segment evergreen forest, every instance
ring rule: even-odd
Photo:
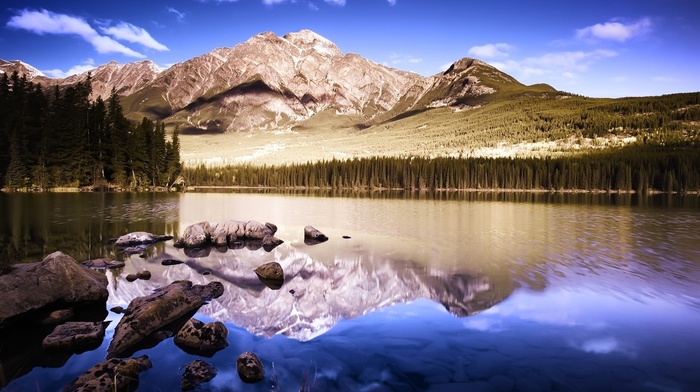
[[[106,102],[100,97],[90,101],[91,79],[89,74],[87,79],[67,88],[44,91],[41,85],[29,81],[16,72],[9,76],[5,72],[0,78],[0,187],[9,190],[42,190],[59,187],[88,187],[92,189],[136,189],[148,187],[168,186],[174,182],[181,170],[178,130],[167,140],[164,124],[144,118],[140,123],[132,123],[125,118],[117,93],[113,90]]]

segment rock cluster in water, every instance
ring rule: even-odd
[[[175,247],[190,248],[200,248],[210,246],[235,247],[240,243],[247,241],[260,241],[261,245],[269,251],[284,241],[273,236],[277,230],[276,225],[268,222],[264,224],[253,220],[245,222],[233,220],[229,220],[218,224],[212,225],[207,221],[202,222],[188,226],[183,233],[175,242]]]

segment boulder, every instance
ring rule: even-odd
[[[277,229],[276,225],[268,222],[268,223],[263,224],[257,221],[251,220],[246,223],[245,232],[245,239],[254,239],[261,240],[265,238],[265,236],[272,236],[276,233]]]
[[[173,238],[172,236],[164,235],[156,235],[146,232],[140,231],[138,232],[134,232],[123,235],[117,238],[113,245],[120,247],[127,247],[136,245],[140,245],[151,244],[156,242],[169,240]]]
[[[102,322],[66,322],[55,327],[53,331],[43,339],[42,345],[44,349],[68,351],[76,352],[94,349],[100,346],[105,336],[105,328],[106,324]]]
[[[166,259],[161,261],[161,265],[165,266],[169,266],[178,265],[183,263],[184,262],[179,260],[173,259]]]
[[[207,220],[187,227],[182,235],[177,240],[174,245],[177,247],[189,248],[206,246],[210,244],[212,229],[210,224]]]
[[[152,276],[151,272],[147,270],[143,270],[136,273],[136,277],[139,279],[144,280],[150,280],[150,279]]]
[[[217,370],[210,364],[202,360],[194,360],[186,365],[182,378],[181,385],[181,389],[184,391],[196,389],[200,385],[213,379],[217,374]]]
[[[265,251],[269,252],[284,242],[284,241],[276,237],[271,235],[267,235],[262,239],[262,243],[261,244]]]
[[[279,263],[275,262],[270,262],[260,266],[254,270],[261,282],[270,288],[276,290],[280,288],[284,282],[284,273],[283,269]]]
[[[243,352],[237,359],[237,372],[241,380],[247,383],[256,383],[264,379],[265,375],[264,368],[259,358],[253,352]]]
[[[210,356],[216,352],[226,348],[229,344],[227,340],[228,330],[226,326],[221,322],[215,322],[205,323],[199,320],[192,318],[185,324],[175,336],[174,343],[186,352],[197,355]]]
[[[108,297],[107,278],[103,273],[89,269],[81,265],[71,257],[61,252],[54,252],[46,257],[43,261],[35,263],[18,264],[8,273],[0,276],[0,297],[2,301],[0,308],[0,326],[13,323],[42,309],[56,309],[58,304],[65,308],[75,305],[87,305],[99,303],[105,303]]]
[[[107,258],[100,258],[96,259],[88,260],[82,262],[81,264],[89,268],[98,269],[105,269],[122,268],[125,266],[125,262],[111,259]]]
[[[136,390],[138,386],[138,381],[140,373],[151,368],[152,364],[146,355],[136,358],[120,359],[114,358],[98,363],[63,388],[61,392],[84,391],[123,391]]]
[[[115,329],[113,337],[108,348],[108,359],[117,356],[153,333],[188,314],[195,312],[210,299],[220,297],[223,293],[223,285],[219,282],[212,282],[206,285],[194,285],[189,281],[175,281],[164,287],[157,289],[150,295],[134,298],[128,306],[123,316]]]
[[[304,227],[304,242],[308,245],[313,245],[327,241],[328,237],[318,230],[312,226],[308,225]]]
[[[214,245],[223,246],[229,246],[227,245],[236,241],[236,240],[244,238],[246,233],[246,223],[241,221],[229,220],[218,224],[214,229],[211,236],[211,241]]]

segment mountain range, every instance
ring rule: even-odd
[[[178,126],[183,133],[220,133],[241,131],[289,129],[300,125],[319,115],[343,116],[346,121],[359,129],[409,113],[444,106],[460,109],[477,106],[488,96],[505,87],[527,89],[513,78],[479,60],[467,58],[456,61],[447,71],[428,77],[378,64],[355,54],[345,54],[332,42],[308,29],[281,36],[268,32],[256,35],[241,44],[227,48],[220,48],[162,70],[149,60],[123,64],[112,62],[91,69],[93,97],[108,98],[113,88],[121,97],[125,112],[131,118],[138,121],[144,116]],[[20,61],[0,61],[0,70],[9,73],[15,71],[44,86],[69,86],[86,79],[87,72],[60,79],[50,79],[33,67]],[[539,85],[531,87],[538,92],[557,93],[552,87]]]

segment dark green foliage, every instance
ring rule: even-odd
[[[167,186],[179,173],[180,167],[179,139],[176,132],[171,141],[166,141],[164,125],[145,119],[136,126],[125,118],[117,93],[113,90],[107,102],[98,97],[93,103],[89,98],[92,91],[90,75],[86,80],[61,90],[56,87],[49,94],[45,94],[40,85],[32,83],[15,73],[9,77],[5,73],[0,80],[0,186],[9,189],[43,189],[54,186],[95,186],[100,188],[119,187]]]
[[[377,157],[364,159],[336,160],[295,165],[271,166],[244,165],[209,168],[202,166],[183,169],[187,184],[200,185],[286,188],[302,187],[307,188],[361,189],[382,188],[413,190],[467,189],[564,190],[633,191],[647,193],[651,191],[670,192],[700,192],[700,148],[683,146],[636,145],[629,147],[592,153],[574,157],[514,159],[508,158],[465,158]]]

